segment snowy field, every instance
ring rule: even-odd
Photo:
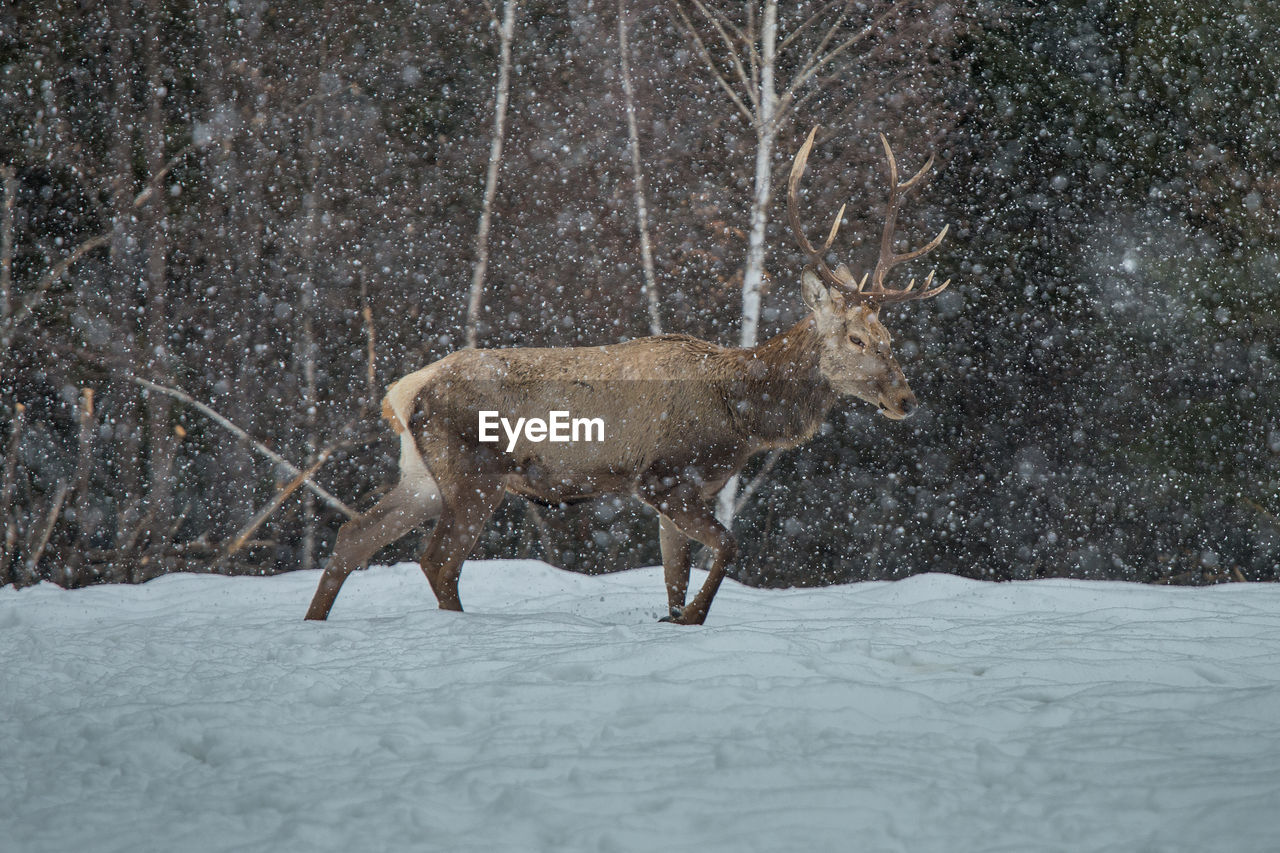
[[[0,849],[7,851],[727,851],[1280,851],[1280,586],[1243,584],[1191,590],[1069,580],[990,585],[941,575],[815,590],[753,591],[726,581],[704,628],[656,624],[664,598],[657,568],[593,579],[530,562],[470,562],[462,577],[466,615],[440,612],[415,564],[376,568],[351,577],[328,624],[301,621],[319,573],[300,572],[267,579],[174,575],[137,587],[0,589]]]

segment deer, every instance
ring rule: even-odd
[[[344,580],[383,547],[430,520],[435,520],[419,562],[441,610],[460,612],[459,573],[489,518],[508,492],[551,507],[611,493],[633,495],[657,512],[668,613],[659,621],[701,626],[738,548],[734,535],[712,512],[714,496],[758,452],[796,447],[812,438],[837,400],[852,396],[873,405],[890,420],[907,418],[918,403],[891,349],[891,336],[879,318],[882,306],[937,296],[951,281],[935,285],[932,270],[921,287],[886,288],[885,278],[894,267],[932,252],[945,238],[949,225],[923,247],[902,253],[894,252],[894,233],[902,200],[932,169],[933,157],[912,177],[902,182],[888,138],[880,134],[888,166],[889,190],[877,264],[858,280],[843,263],[833,269],[825,262],[845,214],[842,206],[821,246],[812,245],[801,221],[797,191],[818,131],[815,126],[794,158],[786,184],[789,227],[807,260],[800,274],[802,298],[810,313],[791,327],[753,348],[730,348],[682,334],[667,334],[596,347],[461,349],[392,383],[384,398],[381,413],[400,440],[399,481],[369,511],[343,524],[305,618],[326,620]],[[479,414],[500,412],[526,421],[556,410],[601,419],[606,427],[600,441],[543,441],[529,430],[497,443],[482,441]],[[687,601],[693,542],[711,549],[709,573],[692,601]]]

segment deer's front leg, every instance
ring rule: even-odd
[[[696,625],[703,624],[712,601],[725,574],[727,566],[736,554],[736,543],[731,533],[721,525],[708,505],[702,501],[697,489],[691,485],[680,484],[662,491],[640,490],[640,497],[672,523],[684,536],[710,547],[714,554],[709,576],[694,600],[686,605],[678,616],[673,613],[669,620],[677,624]],[[687,581],[688,571],[686,567],[683,576]]]
[[[682,616],[686,602],[686,596],[692,561],[691,550],[691,540],[669,519],[664,514],[660,519],[660,541],[665,583],[669,605],[668,620],[675,620]]]

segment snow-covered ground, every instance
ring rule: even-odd
[[[416,565],[378,567],[350,578],[327,624],[301,621],[318,575],[306,571],[272,578],[169,576],[138,587],[0,589],[0,847],[5,851],[701,851],[1280,851],[1280,586],[1243,584],[1190,590],[1068,580],[991,585],[940,575],[825,589],[766,591],[726,583],[702,629],[656,624],[664,598],[658,569],[587,578],[528,561],[468,563],[461,586],[468,614],[440,613]]]

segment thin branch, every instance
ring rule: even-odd
[[[718,34],[727,51],[730,63],[757,112],[759,108],[759,92],[753,85],[742,64],[740,55],[734,41],[726,31],[725,26],[733,30],[737,39],[748,45],[752,45],[754,40],[748,41],[741,31],[717,12],[708,8],[699,0],[691,0],[695,7],[701,12]]]
[[[146,512],[117,550],[123,554],[129,552],[137,542],[142,533],[150,530],[155,521],[161,506],[161,501],[151,500]],[[180,425],[176,425],[173,432],[173,446],[171,451],[165,454],[165,464],[158,474],[157,480],[170,477],[177,457],[179,446],[187,435],[186,430]],[[143,543],[152,551],[157,550],[165,541],[149,537],[152,541]]]
[[[734,504],[733,512],[735,516],[740,512],[771,471],[780,457],[781,450],[773,450],[767,456],[761,468],[749,483],[739,493]]]
[[[827,29],[818,43],[800,65],[801,70],[812,66],[815,60],[822,55],[839,30],[850,10],[849,4],[846,3],[834,21]],[[805,22],[790,35],[795,36],[800,30],[809,25],[816,17],[816,15]]]
[[[1251,508],[1265,520],[1278,529],[1280,529],[1280,519],[1274,514],[1269,511],[1258,502],[1246,497],[1240,497],[1240,502]]]
[[[330,457],[338,445],[336,443],[323,449],[312,464],[279,489],[273,497],[236,535],[230,542],[225,551],[225,557],[234,556],[265,521],[283,504],[286,499],[320,469]]]
[[[112,235],[110,231],[89,238],[82,242],[62,261],[46,272],[37,283],[34,289],[17,312],[5,326],[5,347],[11,343],[13,331],[33,313],[45,294],[70,268],[74,264],[90,251],[108,244]],[[133,198],[132,207],[140,207],[153,195],[154,191],[177,162],[195,148],[194,144],[188,144],[177,154],[155,175],[149,180],[147,186]]]
[[[743,41],[746,46],[751,75],[752,84],[758,93],[760,85],[760,68],[761,62],[756,42],[755,9],[755,3],[746,3],[747,19],[747,28],[746,35]]]
[[[157,191],[167,175],[180,161],[199,146],[194,141],[188,143],[167,161],[162,168],[149,178],[147,184],[135,198],[132,206],[139,207],[151,198]]]
[[[797,90],[817,73],[823,67],[853,46],[876,32],[885,20],[898,13],[901,9],[910,4],[913,0],[899,0],[861,30],[819,58],[811,57],[811,61],[797,71],[780,100],[780,114],[788,108]]]
[[[361,311],[366,331],[366,355],[367,359],[366,374],[367,389],[369,397],[367,405],[372,406],[377,403],[376,358],[376,340],[373,316],[369,300],[367,284],[362,267],[360,275],[361,300],[362,304]]]
[[[833,75],[819,80],[816,84],[810,87],[791,107],[791,114],[797,113],[811,100],[822,93],[833,82],[839,82],[839,78]],[[883,91],[895,91],[901,83],[909,78],[909,73],[901,73],[890,78],[880,86]],[[826,134],[821,134],[817,137],[816,145],[820,147],[828,140],[837,136],[837,132]],[[775,166],[775,171],[780,174],[784,174],[789,171],[792,163],[784,161]],[[940,136],[927,136],[920,140],[922,143],[935,144]],[[785,120],[789,119],[790,115],[782,115],[781,113],[777,116],[776,123],[780,129]],[[838,125],[842,123],[837,121],[832,123]]]
[[[87,387],[82,389],[79,406],[76,465],[72,503],[77,529],[73,546],[64,566],[64,577],[69,585],[73,585],[78,579],[80,565],[91,538],[91,532],[87,526],[90,477],[92,472],[95,411],[94,400],[95,392],[93,388]]]
[[[530,501],[525,501],[526,518],[533,521],[543,553],[543,561],[552,565],[557,565],[561,563],[560,556],[554,547],[553,540],[547,525],[536,504]]]
[[[136,376],[130,376],[131,380],[141,386],[170,396],[192,406],[247,443],[255,450],[292,475],[297,476],[303,473],[300,469],[251,436],[244,430],[209,406],[195,399],[185,392],[178,389],[167,387]],[[359,515],[356,511],[308,478],[303,485],[309,490],[349,518],[353,518]]]
[[[37,283],[33,293],[25,300],[20,308],[5,324],[3,344],[6,349],[12,343],[12,334],[20,324],[30,316],[43,297],[45,292],[67,272],[71,266],[91,251],[109,244],[111,232],[106,232],[90,238],[82,242],[65,258],[45,273]]]
[[[62,509],[69,486],[68,482],[64,479],[59,481],[44,525],[37,540],[28,549],[28,556],[26,562],[26,577],[27,585],[33,584],[36,580],[38,567]]]
[[[723,26],[732,32],[733,36],[743,43],[748,43],[754,38],[754,34],[749,27],[746,33],[732,22],[724,13],[712,7],[706,7],[702,10],[704,14],[711,16]],[[700,6],[703,6],[701,0],[690,0]],[[748,15],[751,16],[752,12],[752,6],[748,4]]]
[[[113,233],[109,231],[89,238],[78,245],[67,258],[49,270],[37,283],[33,291],[14,315],[8,316],[7,298],[9,291],[5,291],[4,307],[0,309],[0,327],[3,331],[0,348],[7,348],[11,345],[14,332],[21,323],[31,316],[45,294],[69,269],[76,262],[89,252],[110,242]],[[168,174],[186,155],[203,146],[192,140],[169,159],[164,166],[148,179],[147,183],[131,202],[134,208],[140,207],[155,195]],[[311,103],[334,94],[330,92],[318,92],[300,101],[293,112],[298,112]],[[341,91],[358,91],[354,84]],[[221,140],[225,143],[230,140],[229,136]]]
[[[718,83],[741,113],[749,125],[754,125],[755,121],[754,114],[744,103],[716,66],[710,54],[697,31],[685,12],[683,7],[678,0],[674,0],[673,4],[677,11],[685,28],[695,43],[701,56]]]
[[[783,51],[810,26],[830,9],[830,8],[838,3],[844,3],[847,9],[849,5],[849,0],[831,0],[821,6],[807,19],[799,25],[785,38],[779,43],[778,48],[779,54]]]
[[[168,541],[173,539],[177,534],[190,512],[193,506],[193,501],[188,501],[183,508],[174,519],[165,533],[163,541]]]
[[[800,111],[807,103],[825,90],[828,81],[820,80],[817,85],[812,86],[806,93],[778,113],[775,120],[780,127],[783,120],[793,114]],[[777,167],[780,172],[789,168],[789,164],[784,162]]]
[[[839,82],[839,77],[833,76],[832,77],[820,80],[809,88],[802,96],[789,105],[784,105],[775,113],[774,124],[775,133],[781,133],[784,125],[795,114],[801,111],[806,104],[825,91],[830,82]],[[786,173],[791,165],[785,161],[778,164],[775,168],[778,173]],[[819,138],[819,144],[837,134],[833,133]],[[885,86],[885,91],[892,91],[892,86]]]
[[[913,0],[899,0],[859,32],[847,39],[829,52],[805,71],[800,78],[800,84],[817,73],[820,68],[829,63],[843,53],[850,47],[878,31],[884,22],[897,14]]]

